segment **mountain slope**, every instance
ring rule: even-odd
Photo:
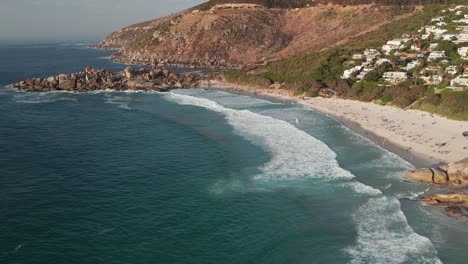
[[[147,63],[156,62],[175,65],[189,65],[201,67],[236,67],[293,56],[307,51],[323,49],[369,30],[402,18],[413,15],[419,11],[413,7],[404,7],[393,5],[385,6],[372,4],[362,5],[354,5],[318,4],[295,9],[271,8],[256,4],[214,5],[211,0],[210,6],[200,5],[201,9],[195,8],[170,16],[134,25],[113,33],[100,43],[97,47],[106,48],[116,48],[120,50],[115,56],[117,60],[135,63]],[[272,2],[266,0],[254,1],[254,3]],[[303,5],[306,1],[291,1]]]

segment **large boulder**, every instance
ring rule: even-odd
[[[428,204],[434,205],[445,204],[459,204],[468,205],[468,194],[437,194],[426,197],[422,200]]]
[[[443,184],[447,183],[448,177],[446,173],[440,170],[436,169],[431,169],[431,170],[433,173],[433,182],[436,184]]]
[[[407,171],[406,174],[407,177],[413,180],[423,182],[433,183],[433,174],[432,170],[427,168],[422,168],[424,169],[419,169]]]
[[[449,163],[449,164],[445,166],[441,166],[442,171],[443,170],[447,172],[448,178],[450,182],[456,185],[461,185],[468,186],[468,163]]]
[[[60,75],[59,78],[58,86],[57,87],[58,89],[67,90],[72,90],[76,88],[77,81],[76,78],[72,77],[69,77],[65,75]]]
[[[127,66],[129,67],[126,67],[124,71],[125,73],[126,78],[130,79],[134,77],[134,70],[132,66]]]

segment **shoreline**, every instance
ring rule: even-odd
[[[369,140],[380,147],[395,154],[416,167],[433,167],[444,163],[464,161],[468,160],[468,148],[464,149],[460,143],[468,146],[468,141],[460,135],[458,139],[455,132],[445,135],[454,142],[443,145],[444,151],[437,152],[427,145],[410,141],[417,141],[413,134],[421,132],[415,123],[408,124],[401,121],[402,117],[417,122],[431,120],[435,129],[437,124],[442,123],[452,126],[459,125],[463,131],[468,130],[468,122],[450,120],[446,118],[417,110],[406,110],[389,106],[383,106],[372,103],[334,98],[310,98],[304,99],[293,95],[290,91],[282,90],[266,89],[226,82],[212,81],[208,85],[204,83],[204,88],[244,93],[256,96],[263,96],[281,100],[296,102],[304,107],[318,112],[324,115],[334,118],[355,133]],[[381,119],[391,122],[399,121],[403,123],[397,128],[403,132],[397,136],[392,126],[382,126],[371,123]],[[440,140],[446,130],[440,128],[431,132],[431,136],[439,136],[436,140]],[[373,119],[368,117],[373,115]],[[408,142],[408,144],[401,143]]]

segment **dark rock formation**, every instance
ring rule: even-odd
[[[9,85],[9,87],[31,92],[45,92],[61,90],[68,91],[86,92],[98,90],[112,90],[121,91],[125,90],[158,91],[167,91],[171,89],[182,88],[190,88],[197,87],[199,83],[200,77],[192,74],[177,74],[167,69],[160,68],[142,69],[136,71],[130,66],[121,72],[114,72],[103,70],[98,70],[88,67],[82,72],[67,74],[61,74],[57,76],[52,76],[45,79],[36,78],[22,81]]]

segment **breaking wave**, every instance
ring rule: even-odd
[[[437,256],[437,252],[429,239],[415,233],[408,223],[400,207],[400,203],[397,198],[384,196],[380,190],[354,180],[355,176],[348,171],[340,167],[336,159],[336,155],[326,144],[288,122],[265,116],[246,110],[237,110],[225,107],[211,100],[185,95],[170,93],[166,98],[182,105],[189,105],[201,107],[223,114],[230,125],[234,128],[237,133],[253,143],[265,149],[271,156],[270,161],[260,167],[261,173],[254,178],[258,180],[280,180],[310,178],[320,178],[337,181],[337,186],[352,190],[355,193],[369,197],[368,201],[363,204],[353,215],[357,233],[356,244],[343,250],[351,257],[351,263],[435,263],[441,263]]]
[[[357,227],[358,239],[357,237],[356,245],[345,250],[352,258],[351,264],[368,263],[378,264],[399,263],[425,263],[437,264],[442,263],[437,257],[437,253],[433,245],[429,239],[414,232],[412,228],[408,225],[407,220],[400,207],[400,203],[396,198],[384,197],[372,198],[354,213],[353,219]]]

